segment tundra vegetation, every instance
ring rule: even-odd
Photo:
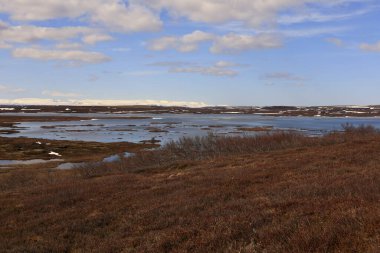
[[[217,137],[212,135],[196,138],[184,138],[155,150],[140,150],[133,156],[111,163],[89,164],[73,170],[59,171],[44,165],[22,166],[12,169],[2,169],[0,175],[0,252],[380,252],[380,133],[371,126],[356,127],[344,125],[345,132],[335,132],[319,137],[308,137],[295,132],[282,132],[266,133],[253,137]]]

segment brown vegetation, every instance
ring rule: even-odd
[[[345,133],[335,133],[319,138],[311,138],[293,133],[277,133],[254,137],[237,138],[233,137],[216,138],[212,136],[192,139],[183,139],[152,152],[139,152],[135,156],[117,163],[91,166],[71,171],[54,171],[35,168],[31,170],[11,170],[0,174],[1,185],[8,185],[0,192],[0,251],[5,252],[329,252],[380,252],[380,134],[371,127],[352,128],[348,126]]]
[[[154,127],[147,127],[145,130],[152,133],[166,133],[169,131],[160,128]]]
[[[251,131],[256,132],[264,132],[273,130],[273,126],[264,126],[262,127],[240,127],[236,129],[239,131],[243,131],[247,132]]]
[[[55,152],[62,155],[60,158],[72,162],[98,161],[108,156],[120,153],[129,152],[136,152],[145,148],[152,148],[158,146],[149,143],[143,144],[138,144],[125,142],[111,143],[88,142],[78,141],[52,140],[25,138],[12,138],[0,137],[0,160],[19,160],[42,159],[47,159],[58,158],[55,156],[49,155],[50,152]]]

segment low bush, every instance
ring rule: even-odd
[[[245,154],[252,154],[260,152],[265,152],[291,148],[301,147],[313,145],[320,141],[316,138],[311,138],[295,132],[276,132],[253,136],[217,136],[212,134],[202,137],[184,137],[176,141],[172,141],[157,150],[141,151],[130,157],[122,160],[127,169],[138,170],[150,168],[156,166],[163,166],[185,160],[190,161],[194,161],[208,159],[213,159],[222,156],[229,156]]]

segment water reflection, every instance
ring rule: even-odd
[[[256,127],[273,127],[274,130],[293,130],[302,131],[310,135],[319,135],[332,130],[341,130],[341,125],[345,123],[350,123],[354,125],[367,124],[380,128],[380,118],[347,118],[313,117],[278,117],[254,115],[216,115],[212,114],[208,115],[180,114],[163,114],[158,117],[155,115],[149,115],[143,114],[148,118],[141,118],[137,119],[124,117],[141,116],[141,114],[118,114],[117,116],[122,118],[115,118],[115,115],[98,113],[96,114],[70,114],[70,116],[82,116],[91,117],[98,120],[93,120],[62,122],[23,122],[17,126],[24,128],[18,133],[9,134],[0,136],[13,137],[18,137],[23,136],[31,138],[40,138],[58,140],[73,140],[107,142],[133,142],[137,143],[154,139],[159,140],[162,145],[172,140],[176,140],[183,136],[204,136],[211,132],[217,135],[254,135],[258,133],[251,131],[241,131],[240,129]],[[59,114],[50,113],[53,116],[58,116]]]
[[[53,162],[61,162],[65,160],[59,159],[44,160],[42,159],[33,159],[31,160],[0,160],[0,166],[4,166],[21,165],[31,165],[48,163]]]

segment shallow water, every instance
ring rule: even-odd
[[[53,159],[49,160],[37,159],[33,159],[31,160],[0,160],[0,169],[11,168],[7,166],[20,165],[28,165],[43,164],[51,162],[64,162],[64,160],[62,159]],[[108,163],[115,162],[119,161],[121,159],[121,155],[125,157],[129,157],[133,155],[133,153],[125,152],[124,154],[118,155],[114,155],[104,158],[102,162]],[[81,163],[61,163],[56,169],[66,170],[67,169],[71,169],[85,165],[89,164],[90,163],[83,162]]]
[[[61,170],[69,170],[77,168],[88,164],[89,163],[82,162],[84,163],[63,163],[59,165],[56,169]]]
[[[56,169],[63,170],[68,170],[78,168],[92,163],[81,162],[83,163],[63,163],[59,165]],[[102,162],[109,163],[114,162],[120,161],[121,160],[121,156],[119,155],[114,155],[104,158]],[[122,155],[125,157],[129,157],[133,155],[133,153],[126,152]],[[100,162],[95,162],[95,164],[97,164],[102,163]]]
[[[81,114],[39,113],[26,115],[29,116],[67,116],[90,117],[93,119],[91,120],[65,121],[61,122],[23,122],[18,125],[20,133],[11,134],[0,134],[0,136],[9,137],[18,137],[23,136],[31,138],[38,138],[58,140],[72,140],[106,142],[139,142],[152,139],[159,140],[163,144],[173,140],[177,140],[184,136],[205,136],[211,132],[217,135],[253,135],[257,132],[239,131],[238,128],[263,127],[271,126],[275,129],[302,131],[309,135],[320,135],[327,132],[337,130],[342,130],[341,125],[347,123],[355,125],[372,125],[380,130],[380,118],[342,118],[320,117],[280,117],[253,115],[227,114],[222,115],[218,114],[159,114],[107,114],[103,113]],[[28,165],[45,163],[59,161],[64,162],[60,159],[45,160],[39,159],[25,161],[15,160],[0,160],[0,168],[16,165]],[[87,163],[63,163],[56,168],[59,169],[72,169]],[[120,155],[114,155],[104,159],[103,162],[114,162],[120,159]],[[151,117],[147,119],[126,119],[118,118],[114,119],[114,117],[131,117],[138,116]],[[21,115],[18,113],[13,113],[7,115]],[[125,152],[125,156],[134,155]]]
[[[52,162],[61,162],[64,160],[60,159],[54,159],[48,160],[38,159],[35,159],[31,160],[0,160],[0,167],[6,166],[19,165],[31,165],[47,163]]]
[[[354,125],[367,124],[372,125],[380,129],[380,118],[342,118],[320,117],[278,117],[254,115],[224,114],[159,114],[107,114],[103,113],[81,114],[40,113],[28,114],[28,116],[67,116],[90,117],[94,120],[86,120],[55,122],[24,122],[17,125],[22,128],[19,133],[11,134],[4,134],[0,136],[11,137],[18,137],[22,136],[32,138],[39,138],[59,140],[73,140],[107,142],[138,142],[151,139],[160,140],[162,144],[172,140],[176,140],[184,136],[204,136],[211,132],[220,135],[253,135],[258,133],[240,131],[236,128],[245,127],[259,127],[272,126],[277,129],[302,131],[310,135],[318,135],[335,130],[341,130],[341,125],[345,123],[350,123]],[[152,117],[149,119],[110,119],[110,117],[130,117],[137,116]]]

